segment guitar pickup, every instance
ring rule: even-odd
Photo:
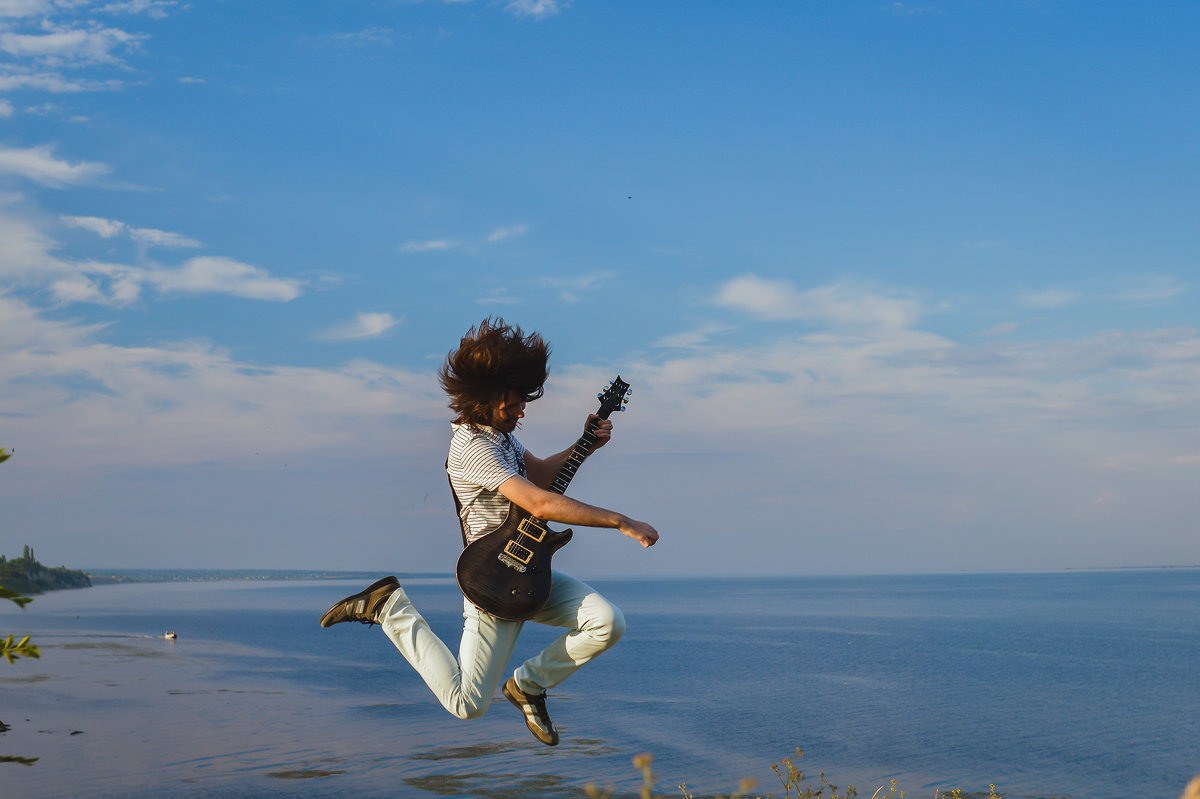
[[[544,538],[548,531],[547,527],[527,517],[521,520],[517,528],[519,532],[531,538],[535,541],[540,543]]]
[[[503,552],[522,564],[528,565],[534,554],[532,550],[519,544],[515,541],[509,540],[505,546]]]

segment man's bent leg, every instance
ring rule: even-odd
[[[531,621],[552,626],[565,627],[570,630],[535,657],[526,662],[513,673],[519,688],[529,694],[540,694],[562,682],[581,666],[613,646],[625,632],[625,621],[622,612],[592,588],[578,579],[556,571],[553,575],[552,591],[548,603]]]
[[[464,627],[458,660],[433,632],[402,589],[398,589],[383,607],[380,616],[380,623],[386,635],[427,684],[442,705],[452,714],[460,718],[477,718],[486,711],[494,695],[521,629],[523,623],[504,621],[482,612],[464,601]]]

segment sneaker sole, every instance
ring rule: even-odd
[[[319,623],[322,628],[328,628],[335,624],[354,620],[352,619],[330,620],[335,613],[350,603],[360,601],[366,603],[374,591],[389,585],[398,588],[400,584],[392,575],[379,580],[357,594],[347,597],[331,606],[322,616]]]

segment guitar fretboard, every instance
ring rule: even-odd
[[[593,433],[599,421],[594,420],[588,426],[585,432],[575,444],[548,489],[555,493],[564,494],[579,467],[590,454],[597,439]]]

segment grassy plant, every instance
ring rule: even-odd
[[[935,791],[935,799],[969,799],[970,795],[966,794],[960,789],[955,789],[947,793],[939,789]],[[997,792],[994,784],[990,784],[988,793],[985,799],[1003,799],[1003,796]]]
[[[14,641],[14,636],[10,634],[6,639],[0,640],[0,654],[10,665],[17,657],[40,658],[40,653],[38,647],[30,642],[30,636],[26,636],[18,641]]]
[[[0,655],[11,665],[17,657],[40,658],[40,653],[38,647],[30,642],[30,636],[26,636],[18,641],[11,634],[5,639],[0,639]],[[16,604],[22,609],[32,600],[0,585],[0,598],[9,600]],[[0,756],[0,763],[17,763],[28,766],[33,764],[39,759],[13,756]],[[8,728],[0,721],[0,733]]]
[[[779,779],[785,793],[780,799],[856,799],[859,795],[854,786],[847,786],[844,794],[839,794],[837,786],[828,782],[823,772],[818,775],[817,784],[808,784],[808,777],[795,764],[804,753],[798,747],[793,757],[787,757],[770,767]],[[640,799],[654,799],[654,785],[656,777],[652,769],[653,757],[648,754],[639,754],[633,758],[633,766],[642,773],[643,781],[640,791]],[[735,790],[726,795],[711,797],[711,799],[756,799],[775,799],[775,794],[751,794],[757,783],[752,779],[743,779]],[[892,780],[889,786],[882,786],[873,793],[872,799],[904,799],[905,793],[897,789],[896,781]],[[584,790],[589,799],[613,799],[612,789],[601,789],[594,785],[587,785]],[[698,799],[684,784],[678,786],[683,799]]]

